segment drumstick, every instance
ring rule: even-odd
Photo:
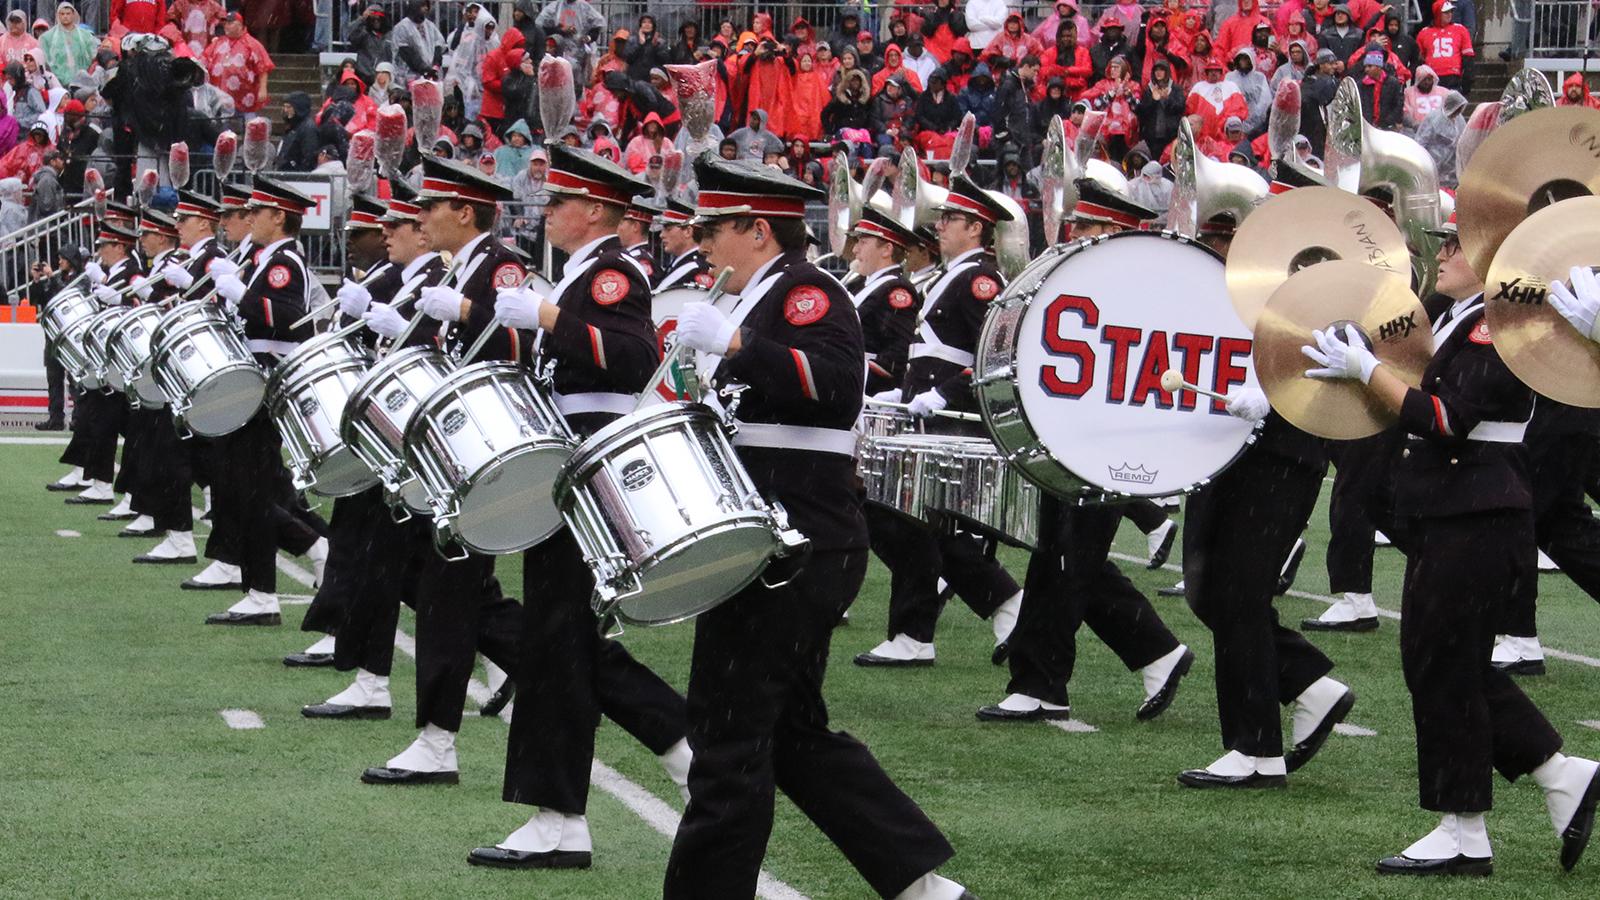
[[[982,416],[978,414],[944,410],[939,410],[932,413],[937,416],[966,421],[982,421]],[[903,410],[910,410],[910,404],[882,400],[868,397],[864,399],[866,404],[898,409]]]
[[[671,370],[680,358],[683,348],[679,342],[674,341],[664,354],[661,362],[646,383],[646,388],[639,398],[633,411],[637,412],[657,401],[651,398],[655,392],[655,388]],[[733,273],[732,267],[724,267],[717,275],[713,284],[707,294],[705,302],[714,304],[726,290],[726,283]]]
[[[1179,371],[1168,369],[1161,377],[1161,386],[1163,390],[1169,393],[1185,390],[1210,397],[1225,403],[1230,399],[1227,395],[1193,385],[1185,381]]]

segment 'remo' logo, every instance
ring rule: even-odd
[[[1096,378],[1104,377],[1104,402],[1111,405],[1145,406],[1191,411],[1197,408],[1197,396],[1191,391],[1179,391],[1177,397],[1161,388],[1161,376],[1168,370],[1177,369],[1189,384],[1206,385],[1221,395],[1246,382],[1246,369],[1238,361],[1251,355],[1252,343],[1249,339],[1188,332],[1169,332],[1115,324],[1101,325],[1099,307],[1088,297],[1064,294],[1051,301],[1046,308],[1042,340],[1047,353],[1063,362],[1041,366],[1038,382],[1047,394],[1081,400],[1097,387]],[[1075,317],[1085,330],[1098,330],[1098,342],[1064,337]],[[1224,403],[1212,400],[1209,412],[1227,416]],[[1102,353],[1110,356],[1102,377],[1098,362]]]

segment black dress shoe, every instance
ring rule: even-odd
[[[59,420],[48,420],[34,424],[34,430],[47,432],[54,431],[61,431],[65,430],[65,423]]]
[[[1295,744],[1285,756],[1286,770],[1291,773],[1296,771],[1307,763],[1318,753],[1334,730],[1334,726],[1345,720],[1356,699],[1354,692],[1348,688],[1307,738]]]
[[[587,869],[591,867],[592,855],[590,851],[567,851],[559,850],[538,852],[507,850],[496,847],[480,847],[470,851],[468,859],[470,865],[516,869]]]
[[[1287,781],[1286,776],[1256,773],[1240,776],[1229,776],[1216,774],[1205,769],[1186,770],[1177,776],[1178,784],[1193,788],[1258,789],[1286,787]]]
[[[863,667],[882,667],[886,668],[905,667],[929,667],[934,665],[935,659],[902,659],[880,656],[870,652],[863,652],[854,657],[853,661],[855,665]]]
[[[1510,662],[1491,662],[1491,666],[1496,670],[1508,674],[1526,676],[1541,676],[1546,674],[1546,667],[1543,659],[1523,659]]]
[[[74,485],[62,483],[60,481],[47,483],[46,490],[53,492],[80,492],[91,486],[86,483],[81,483]]]
[[[1590,839],[1594,826],[1597,805],[1600,805],[1600,771],[1597,771],[1587,788],[1572,819],[1562,833],[1562,845],[1560,861],[1564,870],[1571,871],[1579,861]]]
[[[360,779],[363,783],[380,785],[454,784],[459,784],[459,773],[455,771],[427,772],[382,767],[372,767],[365,770]]]
[[[1169,587],[1158,588],[1157,595],[1165,597],[1184,597],[1186,594],[1186,590],[1180,583]]]
[[[191,578],[186,580],[180,584],[180,588],[184,590],[209,591],[227,591],[240,592],[242,588],[242,582],[213,583],[197,581]]]
[[[1297,575],[1299,567],[1306,553],[1306,544],[1302,541],[1297,541],[1279,577],[1276,587],[1275,596],[1281,596],[1287,593],[1292,587]]]
[[[126,527],[117,532],[117,537],[122,538],[148,538],[156,535],[161,532],[154,527],[146,529],[134,529],[130,527]],[[102,514],[96,518],[109,521],[123,520],[123,517],[112,517],[107,514]]]
[[[223,612],[207,616],[205,624],[239,626],[276,626],[281,625],[281,613],[247,613]]]
[[[353,706],[329,703],[323,703],[302,707],[302,716],[309,718],[345,719],[373,719],[386,720],[391,717],[391,707]]]
[[[1153,696],[1143,702],[1136,712],[1136,719],[1146,721],[1157,717],[1169,707],[1175,698],[1181,680],[1191,669],[1195,658],[1192,650],[1186,649],[1184,653],[1163,685]]]
[[[479,715],[483,717],[494,717],[499,715],[515,696],[516,686],[514,680],[508,678],[504,683],[479,710]]]
[[[197,562],[197,557],[193,556],[179,557],[159,557],[148,554],[143,554],[131,560],[137,564],[151,564],[158,565],[181,564],[191,565]]]
[[[312,653],[301,652],[287,655],[282,660],[284,665],[288,667],[328,667],[334,665],[334,654]]]
[[[1326,621],[1315,618],[1302,619],[1301,626],[1303,630],[1331,632],[1370,632],[1379,629],[1379,619],[1375,617],[1367,617],[1350,620],[1334,621]]]
[[[1168,560],[1178,534],[1179,527],[1174,524],[1167,533],[1159,547],[1147,562],[1146,568],[1150,570],[1160,569]]]
[[[114,505],[115,501],[111,498],[101,499],[86,498],[79,496],[68,497],[64,502],[68,505],[83,505],[106,506]]]
[[[1070,707],[1055,709],[1041,706],[1033,710],[1026,711],[1008,710],[996,704],[980,708],[976,713],[976,718],[983,721],[1030,722],[1060,720],[1068,720],[1071,715]]]
[[[130,511],[124,513],[108,512],[100,514],[95,518],[101,521],[130,521],[137,518],[138,514]],[[120,531],[118,536],[134,536],[143,537],[155,534],[154,529],[133,534],[124,534]],[[124,533],[129,529],[123,529]]]
[[[991,655],[991,663],[997,667],[1005,663],[1009,656],[1010,649],[1008,640],[1002,641],[995,646]]]
[[[1480,858],[1461,855],[1447,859],[1419,860],[1400,855],[1383,858],[1376,865],[1376,872],[1381,875],[1448,875],[1487,876],[1493,873],[1493,858]]]

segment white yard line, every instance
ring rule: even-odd
[[[237,730],[252,730],[265,728],[265,724],[261,716],[252,710],[238,709],[222,709],[220,714],[230,728]]]
[[[71,439],[64,437],[35,437],[13,436],[0,436],[0,445],[66,445]]]
[[[1376,731],[1359,726],[1347,723],[1339,723],[1334,726],[1334,732],[1341,735],[1357,737],[1372,737],[1377,735]]]
[[[1593,668],[1600,668],[1600,658],[1559,650],[1546,644],[1543,648],[1546,657],[1578,663]],[[1331,605],[1339,600],[1335,597],[1291,589],[1286,595],[1297,598],[1311,600]],[[1144,565],[1148,559],[1112,551],[1109,555],[1112,559]],[[1402,617],[1398,611],[1378,607],[1377,612],[1380,617],[1398,621]],[[1181,575],[1181,567],[1170,563],[1160,567],[1165,571],[1175,572]]]
[[[67,529],[59,529],[55,531],[56,536],[64,538],[73,538],[82,537],[81,532]]]
[[[1098,733],[1099,729],[1092,725],[1074,718],[1065,720],[1045,720],[1051,725],[1065,732],[1077,734],[1085,734]]]
[[[1578,724],[1596,730],[1600,730],[1600,720],[1580,720]]]

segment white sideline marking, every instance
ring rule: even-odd
[[[1045,720],[1051,725],[1065,732],[1079,734],[1097,733],[1099,728],[1075,718],[1064,720]]]
[[[300,594],[279,594],[280,605],[289,606],[294,606],[309,605],[312,601],[312,595]]]
[[[1334,733],[1346,736],[1359,737],[1372,737],[1377,735],[1376,731],[1359,726],[1347,723],[1336,723],[1333,729]]]
[[[252,710],[238,709],[225,709],[220,711],[220,714],[230,728],[237,730],[252,730],[265,728],[265,724],[261,716]]]
[[[72,538],[81,537],[81,532],[67,529],[59,529],[55,531],[56,536],[64,538]]]
[[[71,439],[62,437],[37,437],[8,436],[0,438],[0,445],[8,444],[15,445],[66,445]]]
[[[1578,663],[1593,668],[1600,668],[1600,658],[1564,651],[1545,645],[1543,649],[1547,657]],[[1312,600],[1330,605],[1337,602],[1339,598],[1291,589],[1286,595],[1301,599]],[[1112,559],[1141,564],[1147,563],[1147,558],[1114,552],[1108,554]],[[1400,612],[1379,607],[1376,611],[1380,617],[1398,621],[1401,617]],[[1181,567],[1170,563],[1160,567],[1164,570],[1181,574]]]
[[[1600,730],[1600,720],[1580,720],[1579,724],[1596,730]]]

